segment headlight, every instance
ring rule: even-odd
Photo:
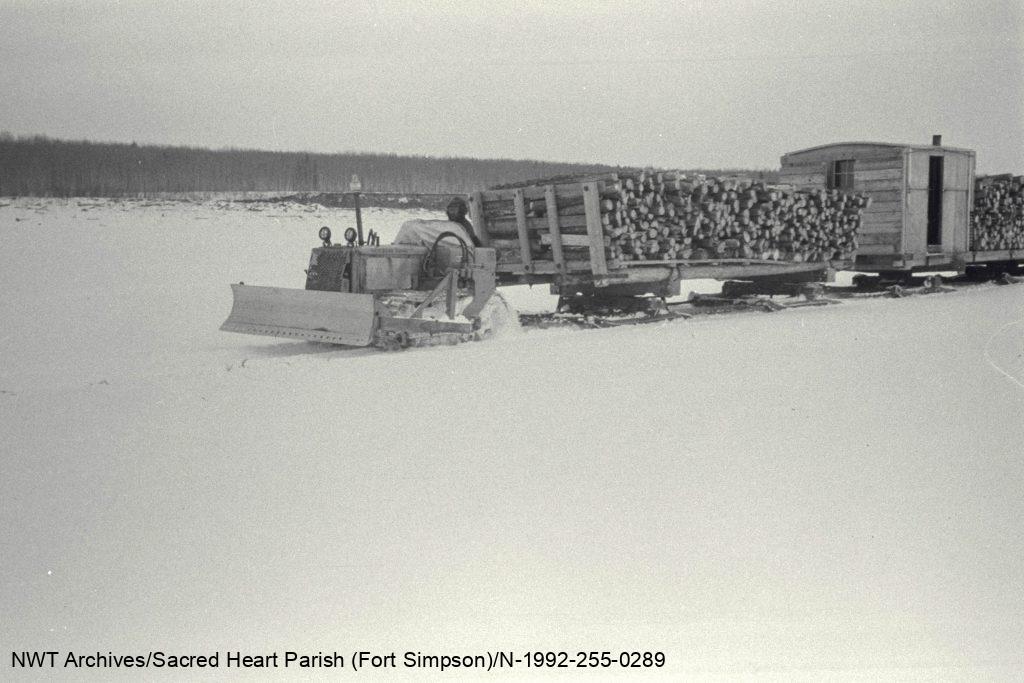
[[[357,238],[357,232],[355,228],[350,227],[345,230],[344,237],[349,244],[353,244]]]
[[[330,241],[332,233],[328,226],[323,226],[319,231],[318,235],[320,239],[326,243]]]

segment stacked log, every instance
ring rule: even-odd
[[[785,186],[774,186],[748,179],[687,176],[681,173],[646,170],[595,179],[601,182],[599,207],[605,254],[611,266],[631,261],[702,261],[732,258],[800,262],[846,260],[854,257],[862,213],[869,204],[868,197],[834,190],[798,191]],[[589,251],[582,185],[561,184],[554,198],[565,260],[587,260]],[[518,231],[515,204],[507,193],[484,193],[483,213],[489,233],[499,250],[499,262],[516,260]],[[544,195],[544,181],[536,181],[533,186],[522,188],[526,223],[533,259],[550,259],[552,240],[548,215],[551,198]]]
[[[1024,176],[1006,175],[979,177],[975,181],[974,204],[971,219],[972,249],[976,251],[996,251],[1016,249],[1024,249]]]

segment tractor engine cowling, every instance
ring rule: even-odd
[[[312,250],[308,269],[305,289],[310,290],[362,293],[371,293],[398,290],[414,290],[419,288],[422,262],[427,251],[425,247],[402,245],[372,247],[344,246],[317,247]]]

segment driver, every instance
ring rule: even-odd
[[[454,197],[448,204],[446,208],[446,213],[449,220],[462,226],[470,237],[474,247],[480,247],[482,245],[473,228],[471,222],[467,219],[468,207],[465,200],[461,197]]]

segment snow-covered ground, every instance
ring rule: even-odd
[[[648,675],[671,679],[794,678],[997,679],[1020,676],[1024,664],[1024,287],[983,286],[950,294],[595,331],[529,330],[480,343],[386,354],[218,332],[231,306],[230,282],[301,287],[309,251],[322,224],[339,233],[354,222],[348,210],[222,203],[0,200],[0,640],[4,650],[242,652],[360,650],[467,654],[490,650],[652,650],[666,652],[667,666]],[[364,221],[387,241],[401,221],[427,212],[370,209]],[[523,310],[551,305],[546,288],[520,288],[509,296]],[[6,652],[0,678],[12,676]]]

